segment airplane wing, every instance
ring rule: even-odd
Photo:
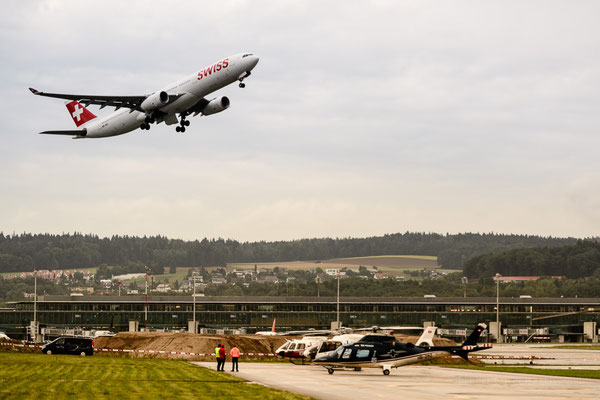
[[[102,108],[109,106],[114,107],[117,109],[124,107],[133,110],[143,111],[140,106],[141,104],[148,96],[111,96],[89,95],[72,94],[48,93],[39,91],[33,88],[28,89],[35,95],[71,100],[76,100],[85,106],[92,104],[94,105],[98,105]],[[169,103],[177,99],[180,94],[169,94]]]

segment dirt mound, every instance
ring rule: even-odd
[[[244,355],[243,358],[257,359],[262,358],[273,358],[273,356],[261,356],[257,354],[273,354],[278,347],[285,343],[286,338],[278,336],[232,335],[204,335],[184,333],[140,332],[123,332],[111,337],[102,337],[94,339],[94,347],[99,350],[108,349],[152,350],[157,351],[205,354],[205,356],[192,356],[180,355],[160,354],[156,356],[167,358],[189,358],[207,360],[214,359],[213,353],[216,346],[220,344],[224,344],[227,354],[235,343],[243,354],[254,353],[253,357]],[[145,353],[133,353],[137,354],[147,354]]]

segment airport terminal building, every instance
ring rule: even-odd
[[[434,323],[450,336],[466,329],[472,329],[478,322],[495,323],[497,316],[506,340],[523,341],[528,340],[581,341],[596,340],[600,323],[600,298],[500,298],[498,316],[496,312],[497,299],[493,297],[463,298],[422,297],[418,298],[392,297],[353,298],[341,297],[339,303],[339,318],[343,326],[351,327],[388,326],[421,326],[425,323]],[[186,330],[189,321],[193,320],[194,300],[192,296],[149,296],[147,300],[142,296],[47,296],[38,296],[35,306],[36,317],[41,327],[54,328],[76,328],[118,331],[129,331],[130,321],[138,321],[140,328],[147,324],[149,329],[172,330]],[[201,327],[220,328],[243,328],[249,333],[269,328],[276,317],[278,330],[326,329],[337,319],[338,307],[336,298],[320,297],[195,297],[196,320]],[[34,300],[13,302],[0,310],[0,328],[12,337],[24,337],[27,327],[34,318]]]

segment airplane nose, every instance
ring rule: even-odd
[[[255,55],[251,56],[251,68],[254,68],[257,64],[259,61],[259,57]]]

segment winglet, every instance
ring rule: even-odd
[[[34,94],[38,94],[39,92],[39,91],[33,88],[29,88],[30,91]]]

